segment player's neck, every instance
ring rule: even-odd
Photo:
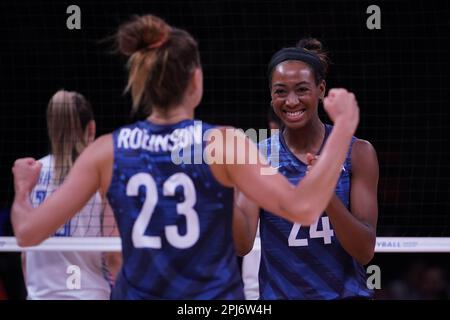
[[[174,124],[187,119],[193,119],[194,115],[194,109],[183,105],[173,107],[166,110],[159,108],[153,108],[151,115],[146,119],[153,123],[162,125],[169,124]]]
[[[316,154],[319,150],[321,146],[325,136],[325,126],[317,116],[316,118],[308,123],[304,126],[297,129],[293,129],[285,128],[283,132],[284,138],[288,147],[294,153],[304,154],[308,152]]]

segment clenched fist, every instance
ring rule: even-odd
[[[32,158],[22,158],[16,160],[12,169],[14,177],[14,186],[16,194],[19,193],[25,192],[29,193],[37,183],[42,165],[41,163]]]
[[[356,131],[357,126],[359,122],[359,108],[354,94],[350,92],[345,89],[331,89],[328,94],[323,103],[325,111],[326,111],[330,118],[335,124],[341,122],[347,126],[348,130],[350,130],[352,134]]]

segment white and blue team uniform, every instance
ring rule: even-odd
[[[68,299],[93,300],[109,300],[111,291],[112,281],[102,252],[50,251],[25,251],[26,260],[24,265],[26,274],[27,298],[31,300],[64,300]],[[102,224],[104,204],[98,191],[79,212],[56,232],[54,236],[65,237],[97,237],[102,234],[100,228]],[[59,187],[61,181],[56,181],[54,158],[51,154],[39,160],[42,165],[38,181],[30,196],[33,207],[38,206]],[[80,278],[79,286],[72,288],[68,286],[68,280],[72,274],[74,265],[79,270]]]
[[[213,176],[209,166],[201,160],[205,143],[202,138],[205,131],[214,127],[195,120],[186,120],[170,125],[157,125],[147,121],[140,121],[121,128],[113,133],[114,159],[112,180],[107,196],[116,218],[122,242],[123,266],[112,293],[112,299],[244,299],[243,290],[232,237],[232,217],[233,189],[222,186]],[[189,159],[191,164],[174,162],[171,156],[173,150],[185,149],[181,154]]]
[[[324,212],[316,224],[308,227],[292,223],[261,209],[260,216],[261,260],[259,274],[260,299],[264,300],[275,299],[333,299],[356,298],[369,298],[373,295],[373,291],[367,288],[365,269],[343,249],[335,235],[328,217]],[[305,175],[307,166],[302,162],[290,151],[285,142],[282,134],[278,134],[260,143],[260,150],[267,155],[272,165],[276,164],[270,153],[276,154],[273,150],[278,151],[279,171],[293,184],[297,184]],[[357,138],[353,137],[341,174],[336,187],[336,194],[348,209],[350,202],[351,162],[351,155],[352,145]],[[333,126],[326,125],[325,140],[329,135]]]

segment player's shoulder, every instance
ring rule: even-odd
[[[122,125],[114,130],[113,133],[115,132],[119,132],[124,129],[133,129],[137,127],[142,127],[145,123],[145,121],[141,120]]]
[[[112,133],[110,133],[102,135],[96,139],[93,143],[93,145],[100,146],[111,144],[112,140]]]
[[[113,154],[113,133],[108,133],[110,134],[105,134],[99,137],[92,143],[88,147],[83,153],[100,161],[112,158]]]
[[[216,124],[211,123],[201,120],[197,119],[194,119],[193,121],[195,125],[201,124],[203,130],[214,129],[218,129],[222,130],[228,128],[232,128],[231,126]]]
[[[50,154],[47,155],[43,157],[38,160],[42,165],[41,173],[49,171],[54,167],[54,157]]]
[[[242,143],[248,139],[243,131],[243,130],[232,126],[224,125],[209,125],[210,127],[205,130],[205,124],[202,124],[204,128],[206,134],[205,139],[209,142],[216,141],[217,139],[221,140],[224,145],[232,145],[235,143]]]
[[[37,160],[44,165],[49,164],[53,161],[53,156],[50,154],[47,155],[39,159]]]
[[[353,144],[351,157],[352,161],[352,166],[357,169],[360,168],[363,170],[374,167],[378,167],[378,163],[376,151],[373,145],[369,141],[361,139],[356,138],[355,142]]]
[[[352,151],[352,156],[360,157],[365,155],[376,154],[376,152],[374,147],[369,141],[362,139],[356,138],[355,136],[355,140],[353,144]]]

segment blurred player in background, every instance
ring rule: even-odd
[[[109,299],[112,282],[112,278],[106,260],[118,262],[110,267],[116,270],[121,259],[116,258],[118,254],[97,252],[89,252],[27,251],[23,253],[24,271],[29,299]],[[93,113],[90,103],[79,93],[60,90],[54,94],[48,105],[47,114],[48,133],[51,146],[51,154],[39,160],[42,166],[37,184],[31,193],[31,200],[34,208],[39,206],[41,202],[53,193],[64,180],[75,160],[88,145],[94,141],[96,129]],[[68,237],[94,237],[104,235],[113,235],[114,229],[114,222],[111,209],[102,201],[100,193],[96,192],[82,209],[56,232],[55,236]],[[67,284],[68,277],[73,271],[73,266],[79,267],[80,283]],[[72,189],[71,193],[77,193],[78,189]]]
[[[118,50],[128,58],[129,76],[127,90],[131,91],[134,110],[143,112],[148,115],[147,119],[121,128],[98,139],[81,154],[62,186],[38,207],[32,209],[28,200],[29,192],[35,183],[41,166],[31,158],[17,160],[13,168],[16,194],[12,210],[12,220],[17,241],[23,246],[37,244],[47,237],[72,216],[100,189],[102,194],[107,196],[116,218],[122,241],[123,264],[112,293],[112,299],[244,299],[242,284],[233,246],[232,231],[233,187],[238,188],[261,207],[292,221],[309,224],[317,219],[332,196],[348,147],[359,120],[359,110],[354,96],[343,89],[331,90],[325,101],[325,108],[336,125],[314,169],[296,188],[281,175],[273,172],[254,144],[241,131],[230,128],[220,128],[193,120],[194,111],[201,101],[203,90],[203,77],[197,43],[188,32],[170,26],[157,16],[147,15],[134,18],[120,27],[117,34]],[[172,157],[182,151],[183,157],[181,163]],[[270,175],[263,175],[264,169],[270,170]]]
[[[341,172],[336,188],[336,193],[328,204],[322,216],[311,227],[288,221],[264,209],[260,211],[259,207],[240,194],[237,199],[238,210],[234,225],[237,238],[238,252],[244,255],[251,249],[259,220],[260,225],[261,259],[259,270],[259,283],[260,299],[324,299],[369,298],[374,294],[366,287],[366,273],[363,265],[368,263],[374,255],[378,211],[377,200],[378,164],[375,150],[369,142],[353,137],[345,159],[341,163]],[[282,122],[282,128],[279,134],[261,143],[259,147],[270,152],[272,143],[279,152],[279,172],[286,176],[291,183],[296,184],[309,172],[314,172],[316,163],[327,140],[336,128],[323,123],[318,116],[318,106],[325,94],[325,78],[329,62],[328,56],[322,49],[321,43],[316,39],[301,39],[296,48],[285,48],[275,53],[269,64],[269,79],[273,111]],[[254,263],[253,274],[258,273],[258,266]],[[246,275],[251,279],[249,267],[247,265]],[[248,229],[250,236],[243,236]],[[323,191],[317,188],[318,193]]]

